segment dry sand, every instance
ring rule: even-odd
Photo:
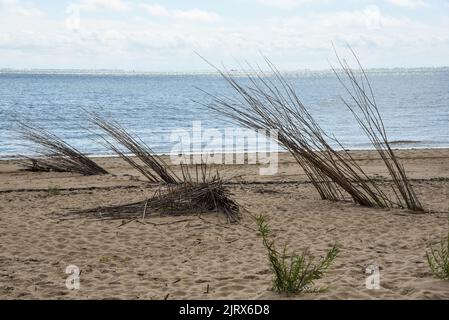
[[[259,176],[256,165],[228,165],[220,168],[223,176],[232,178],[229,187],[238,201],[252,214],[263,214],[267,216],[280,244],[288,244],[291,250],[308,249],[319,257],[334,241],[342,245],[341,253],[325,278],[316,285],[329,287],[325,292],[285,297],[270,291],[271,276],[265,251],[248,214],[244,214],[240,224],[229,225],[218,214],[205,214],[201,216],[164,217],[150,214],[145,225],[134,221],[119,228],[121,221],[102,221],[89,219],[61,220],[60,216],[72,208],[84,208],[142,200],[157,188],[147,185],[138,174],[117,158],[98,159],[113,175],[86,177],[65,173],[34,173],[21,171],[14,161],[0,161],[0,299],[87,299],[106,298],[139,299],[167,299],[276,299],[281,298],[296,299],[449,298],[449,281],[437,280],[429,271],[425,256],[427,245],[437,241],[448,232],[449,190],[449,149],[399,151],[401,158],[425,207],[439,213],[414,214],[405,210],[384,210],[365,208],[348,203],[334,203],[322,201],[301,170],[288,154],[281,154],[279,172],[276,176]],[[375,152],[359,151],[354,154],[371,175],[381,178],[387,177],[385,169]],[[368,290],[365,286],[365,268],[371,264],[380,265],[380,290]],[[81,290],[67,290],[65,268],[69,265],[77,265],[81,270]],[[50,195],[47,187],[59,187],[60,195]]]

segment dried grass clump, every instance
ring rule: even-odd
[[[224,181],[217,172],[213,173],[211,167],[205,162],[194,166],[194,172],[185,165],[181,165],[182,173],[181,178],[177,176],[167,163],[138,137],[129,133],[115,121],[107,120],[93,113],[89,113],[89,120],[102,130],[107,136],[100,135],[102,142],[145,176],[151,182],[166,184],[157,190],[153,196],[145,200],[134,203],[89,209],[71,212],[75,215],[93,215],[105,219],[135,219],[140,217],[144,218],[150,210],[164,214],[175,214],[175,215],[216,211],[225,214],[229,222],[235,222],[239,219],[240,207],[238,203],[234,201]],[[125,154],[119,147],[125,147],[129,153]],[[142,163],[136,162],[132,156],[137,157]]]
[[[248,128],[278,133],[275,139],[291,153],[303,169],[322,198],[335,201],[345,200],[348,194],[355,203],[365,206],[385,208],[396,207],[406,207],[412,210],[423,210],[401,164],[390,147],[382,120],[366,76],[362,68],[363,79],[356,77],[348,65],[339,60],[355,91],[352,96],[363,116],[359,116],[354,107],[346,103],[384,161],[393,179],[394,198],[389,197],[372,178],[368,176],[338,139],[326,133],[320,126],[300,99],[291,84],[287,82],[281,73],[269,60],[265,58],[270,73],[249,66],[246,73],[247,85],[235,78],[231,72],[214,67],[233,89],[236,95],[232,97],[226,97],[211,95],[214,100],[212,104],[207,106],[233,120],[238,124]],[[331,146],[331,142],[342,150],[338,151]],[[372,98],[365,92],[369,89]]]
[[[17,121],[17,131],[23,139],[36,145],[37,149],[38,157],[34,157],[23,156],[27,161],[21,161],[20,164],[24,166],[29,170],[36,171],[45,171],[70,172],[79,173],[85,175],[97,175],[108,174],[108,172],[74,147],[56,135],[40,127],[21,121]]]
[[[101,136],[102,142],[129,164],[140,172],[151,182],[163,182],[169,184],[174,184],[182,182],[170,168],[169,165],[138,137],[129,133],[119,124],[115,121],[109,121],[93,113],[89,113],[89,118],[91,122],[102,130],[107,136]],[[137,163],[129,154],[131,154],[138,158],[143,164]],[[128,153],[123,152],[121,148],[115,144],[118,144],[126,149]]]
[[[223,213],[229,222],[238,222],[240,215],[240,205],[232,199],[231,194],[226,186],[224,181],[218,174],[210,175],[211,170],[207,164],[195,165],[195,175],[191,174],[186,166],[183,166],[183,174],[186,179],[184,182],[177,184],[171,184],[157,190],[153,196],[145,200],[129,204],[96,208],[78,211],[71,213],[77,215],[93,215],[100,218],[107,219],[134,219],[147,217],[149,212],[152,211],[169,215],[180,215],[196,213],[213,212]],[[196,180],[191,176],[197,176]]]
[[[212,95],[214,101],[210,108],[234,120],[237,124],[257,130],[264,130],[277,133],[276,140],[290,152],[301,166],[323,199],[336,201],[345,199],[345,191],[357,204],[373,207],[391,207],[393,203],[372,178],[366,175],[364,171],[336,138],[328,136],[315,120],[298,96],[293,88],[271,62],[266,58],[267,65],[270,69],[270,74],[249,66],[250,70],[246,75],[250,84],[244,85],[228,71],[217,69],[220,74],[237,93],[237,97],[223,97]],[[330,145],[329,140],[342,147],[342,151],[337,151]]]
[[[423,208],[407,176],[404,168],[390,146],[383,121],[378,108],[370,82],[359,60],[352,49],[348,47],[357,63],[359,70],[355,70],[350,67],[346,60],[342,59],[336,54],[338,60],[341,67],[342,71],[349,83],[345,82],[340,73],[333,68],[334,73],[350,97],[351,103],[347,100],[341,99],[351,112],[383,160],[392,178],[394,186],[392,189],[395,195],[395,201],[400,207],[409,209],[415,211],[423,211]]]

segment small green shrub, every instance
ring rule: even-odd
[[[108,263],[110,259],[109,258],[108,256],[103,256],[99,259],[100,263]]]
[[[322,278],[339,253],[339,246],[336,244],[328,251],[325,257],[321,259],[315,264],[307,251],[303,252],[299,255],[294,253],[290,256],[287,255],[287,246],[284,246],[282,253],[276,250],[274,240],[271,240],[271,230],[264,217],[261,215],[255,218],[258,228],[263,240],[263,243],[268,252],[269,259],[274,276],[273,283],[273,290],[280,293],[300,293],[306,291],[314,291],[312,288],[315,280]]]
[[[430,246],[426,254],[427,260],[429,267],[434,275],[441,279],[449,280],[449,232],[447,238],[440,241],[440,245],[437,247]]]
[[[49,196],[61,195],[60,194],[61,192],[57,186],[49,186],[47,190],[48,197]]]

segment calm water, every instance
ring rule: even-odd
[[[137,134],[158,153],[171,152],[170,133],[175,129],[192,127],[192,121],[201,121],[202,127],[223,129],[232,126],[228,121],[191,100],[211,101],[195,87],[199,87],[214,94],[232,94],[231,90],[221,78],[215,75],[77,74],[0,73],[0,156],[4,157],[20,153],[28,155],[31,151],[12,131],[11,113],[26,118],[57,133],[74,145],[91,154],[110,154],[108,150],[93,141],[81,126],[86,124],[82,109],[94,110],[104,115],[112,117]],[[424,70],[394,70],[370,71],[369,76],[391,140],[401,142],[395,146],[402,148],[449,147],[449,68]],[[292,83],[303,100],[325,130],[333,133],[351,149],[368,149],[367,139],[360,132],[351,116],[340,101],[338,96],[344,92],[332,73],[325,72],[287,74],[288,81]]]

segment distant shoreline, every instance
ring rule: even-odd
[[[92,69],[94,70],[84,69],[18,69],[0,68],[0,75],[73,75],[88,75],[97,76],[95,75],[110,76],[221,76],[217,71],[183,71],[179,72],[173,71],[148,71],[126,70]],[[404,68],[400,67],[396,68],[368,68],[364,70],[368,73],[412,73],[435,72],[449,72],[449,66],[444,66],[440,67],[426,67]],[[280,70],[284,74],[290,75],[319,74],[333,74],[332,69],[299,69],[297,70]],[[231,70],[230,72],[235,75],[245,75],[249,73],[242,70]],[[269,75],[271,71],[264,71]]]

